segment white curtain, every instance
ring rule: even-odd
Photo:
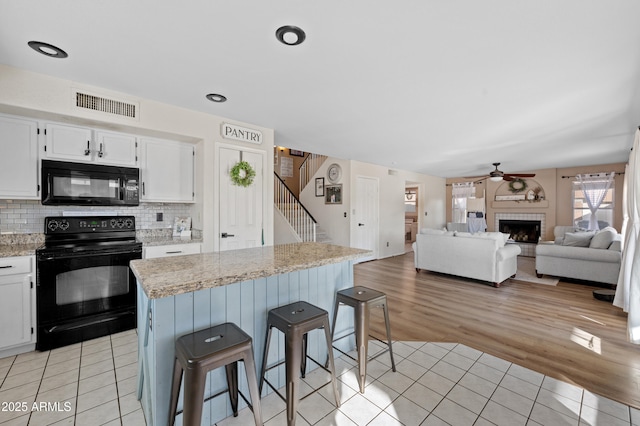
[[[578,174],[577,177],[582,189],[589,208],[591,212],[588,230],[598,230],[599,228],[596,213],[598,209],[605,197],[612,183],[615,173],[611,172],[612,173],[584,174]]]
[[[630,155],[629,162],[625,169],[623,205],[624,220],[622,229],[623,241],[622,263],[613,304],[621,308],[628,313],[628,336],[631,343],[640,344],[640,251],[637,250],[640,236],[640,159],[638,155],[640,148],[640,130],[636,130],[634,144]]]
[[[456,223],[466,223],[466,206],[467,198],[470,197],[475,196],[474,182],[465,182],[463,183],[454,183],[452,186],[452,221]]]

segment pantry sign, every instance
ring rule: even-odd
[[[230,139],[257,144],[261,144],[263,141],[263,137],[262,132],[252,129],[242,127],[226,123],[222,124],[221,132],[222,136],[227,139]]]

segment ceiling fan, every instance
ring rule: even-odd
[[[502,163],[492,163],[496,170],[491,171],[488,175],[468,177],[466,178],[471,179],[489,179],[497,182],[503,180],[507,181],[511,181],[518,178],[526,178],[535,177],[535,174],[527,173],[505,173],[498,169],[498,166]]]

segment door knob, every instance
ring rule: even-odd
[[[224,231],[221,235],[222,238],[234,237],[236,235],[232,234],[229,234],[225,232]]]
[[[358,223],[358,226],[364,226],[364,224],[362,223]]]

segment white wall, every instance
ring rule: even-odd
[[[300,200],[331,239],[331,243],[344,246],[350,246],[350,204],[351,200],[350,195],[350,183],[349,179],[351,167],[351,161],[328,157],[305,188],[300,195]],[[327,168],[334,163],[340,164],[342,171],[342,177],[339,183],[343,184],[343,200],[342,204],[325,204],[324,197],[315,197],[315,177],[324,177],[326,186],[331,184],[327,178]],[[343,216],[346,211],[347,217]]]
[[[399,170],[393,170],[386,167],[355,161],[351,161],[351,184],[354,188],[357,176],[375,177],[379,179],[379,198],[380,206],[379,211],[380,225],[379,230],[378,257],[383,258],[403,254],[405,241],[404,236],[404,221],[405,217],[404,204],[405,183],[409,181],[418,186],[420,195],[417,206],[419,227],[442,227],[445,223],[445,199],[446,193],[445,179],[427,175]],[[351,233],[357,228],[357,223],[351,223]],[[355,201],[355,194],[352,194],[352,205]]]
[[[132,96],[70,81],[0,65],[0,112],[90,126],[143,135],[184,141],[196,144],[196,202],[192,208],[193,226],[203,230],[203,251],[218,250],[218,218],[215,159],[215,143],[222,143],[255,149],[264,150],[266,159],[263,191],[265,199],[264,217],[265,229],[265,245],[273,244],[273,161],[274,131],[270,129],[226,119],[216,116]],[[138,102],[140,106],[137,120],[75,107],[72,96],[73,89],[80,89],[91,94],[115,99],[126,102]],[[263,143],[259,145],[224,139],[219,135],[223,121],[259,130],[263,133]]]
[[[353,238],[353,230],[358,226],[352,220],[355,195],[352,190],[358,176],[373,177],[379,180],[379,259],[404,253],[404,194],[406,182],[411,182],[420,188],[417,208],[419,227],[441,228],[445,225],[446,210],[445,206],[446,192],[445,179],[417,173],[397,170],[391,170],[386,167],[355,161],[335,159],[330,157],[325,161],[306,188],[302,191],[300,199],[321,226],[328,233],[334,244],[350,246]],[[323,197],[315,197],[314,178],[323,176],[327,185],[326,173],[328,166],[333,163],[341,164],[343,172],[343,205],[325,205]],[[343,217],[346,211],[347,217]]]

